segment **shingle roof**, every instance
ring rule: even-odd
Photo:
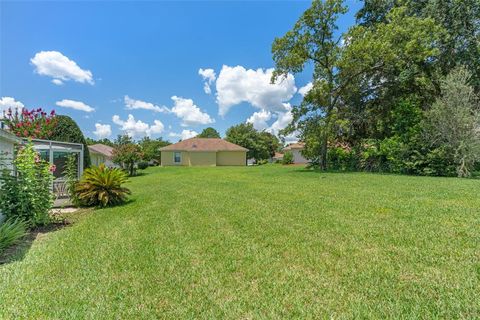
[[[294,149],[304,149],[305,145],[303,142],[298,142],[296,143],[292,143],[283,149],[284,150],[286,151]]]
[[[109,146],[102,144],[94,144],[96,145],[92,145],[88,146],[88,147],[90,151],[95,153],[99,153],[108,157],[112,157],[113,153],[113,148]]]
[[[191,138],[179,142],[174,144],[169,145],[159,149],[162,151],[247,151],[249,150],[240,146],[224,140],[217,138]]]

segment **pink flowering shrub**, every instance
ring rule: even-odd
[[[44,112],[41,108],[29,110],[23,108],[19,113],[18,109],[13,110],[10,108],[3,112],[3,121],[9,128],[11,132],[20,137],[43,139],[47,139],[51,136],[56,123],[55,112],[53,109],[50,113]]]

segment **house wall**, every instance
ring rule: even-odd
[[[13,160],[14,146],[15,146],[13,141],[7,139],[1,136],[0,137],[0,170],[2,170],[6,168],[13,171]],[[5,218],[0,210],[0,224],[2,223]]]
[[[5,139],[0,136],[0,166],[2,169],[6,167],[9,169],[13,169],[13,164],[12,164],[14,149],[14,144],[12,141],[8,140]]]
[[[308,161],[301,153],[301,149],[292,149],[291,151],[293,155],[293,160],[295,164],[309,163],[308,162]]]
[[[179,166],[177,165],[186,166],[246,166],[246,151],[232,151],[210,152],[181,152],[181,163],[179,164],[174,163],[174,151],[162,151],[161,158],[161,162],[162,166]]]
[[[99,166],[100,164],[105,163],[105,156],[102,155],[97,153],[93,153],[90,151],[91,164],[95,166]]]
[[[161,165],[164,166],[186,166],[190,165],[189,153],[187,152],[181,152],[181,163],[174,163],[174,152],[172,151],[162,151],[161,154]]]
[[[245,166],[246,164],[246,152],[244,151],[221,151],[216,153],[216,160],[217,166]]]
[[[189,165],[192,166],[216,166],[216,152],[189,152]]]
[[[91,164],[97,166],[101,165],[99,164],[103,164],[107,167],[112,168],[120,167],[119,166],[115,164],[108,158],[105,155],[97,153],[93,153],[90,151]]]

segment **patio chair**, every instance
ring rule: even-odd
[[[53,188],[54,193],[56,200],[63,198],[68,198],[69,196],[67,190],[67,185],[66,181],[60,180],[62,181],[54,181]]]

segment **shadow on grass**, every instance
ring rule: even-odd
[[[369,172],[358,171],[348,170],[342,171],[344,170],[328,170],[314,169],[310,169],[303,167],[304,168],[299,168],[292,171],[295,172],[307,173],[316,174],[327,174],[325,173],[332,174],[348,174],[363,173],[367,173]]]
[[[145,171],[147,170],[137,170],[137,171],[134,176],[129,176],[129,179],[135,178],[151,174],[152,173]]]
[[[401,177],[422,178],[430,178],[434,179],[438,178],[459,179],[455,176],[437,176],[419,175],[403,173],[398,173],[375,171],[366,171],[344,170],[325,170],[317,169],[300,168],[292,171],[292,172],[297,173],[301,173],[320,174],[318,175],[325,174],[340,174],[344,175],[353,174],[358,174],[373,175],[391,177]],[[480,180],[480,174],[472,174],[471,177],[465,179],[476,180]],[[324,175],[322,178],[326,178]]]
[[[97,207],[94,209],[98,210],[110,208],[114,208],[127,206],[131,204],[136,202],[136,200],[137,199],[129,197],[125,202],[109,206],[104,208],[102,207]]]
[[[0,256],[0,266],[5,264],[12,263],[17,261],[21,261],[26,255],[33,244],[35,240],[44,235],[64,228],[70,225],[72,223],[64,219],[62,220],[56,221],[46,226],[37,227],[29,231],[27,235],[21,239],[18,243],[6,249]]]

